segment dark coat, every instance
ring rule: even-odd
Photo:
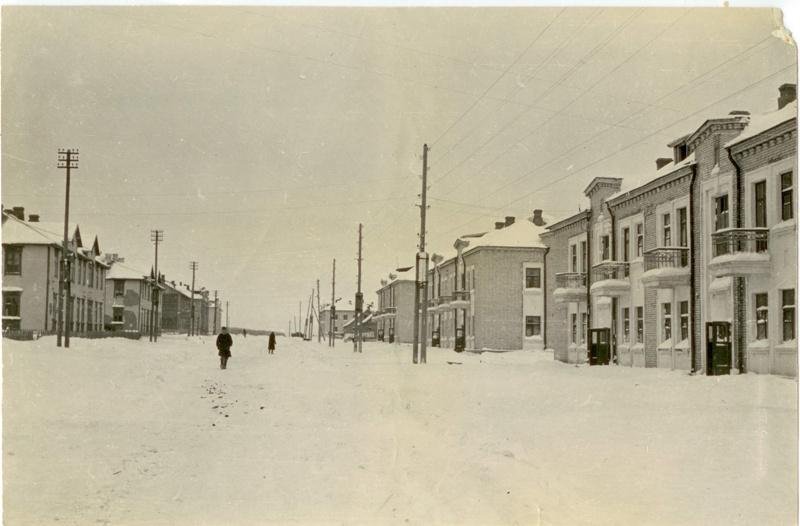
[[[229,333],[220,333],[216,340],[216,345],[219,352],[219,356],[225,356],[230,357],[231,355],[230,348],[233,344],[231,336]]]
[[[270,350],[274,350],[276,346],[276,342],[275,335],[274,333],[270,333],[268,344],[268,349]]]

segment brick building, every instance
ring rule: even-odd
[[[2,221],[3,239],[3,328],[38,331],[44,334],[57,331],[59,278],[62,256],[63,223],[40,223],[38,215],[31,215],[27,221],[22,206],[3,211]],[[70,262],[72,314],[71,330],[74,335],[102,330],[105,307],[105,274],[108,267],[103,261],[97,236],[82,235],[81,230],[77,225],[70,225],[68,246]],[[93,241],[85,244],[83,238]]]
[[[545,340],[545,255],[547,248],[539,239],[545,223],[540,210],[536,210],[531,220],[517,222],[514,217],[506,217],[504,222],[496,222],[494,230],[481,234],[461,237],[454,242],[453,251],[440,258],[433,258],[434,264],[428,275],[428,341],[430,345],[448,348],[513,350],[520,349],[543,349]]]
[[[149,333],[151,324],[157,329],[160,325],[159,320],[154,318],[162,312],[155,313],[154,302],[154,277],[131,267],[115,258],[108,258],[111,267],[106,276],[106,295],[105,304],[110,307],[105,311],[104,324],[106,330],[116,331],[137,332],[144,334]]]
[[[571,362],[614,363],[627,366],[657,367],[697,371],[706,374],[752,371],[796,375],[797,352],[795,335],[796,231],[794,204],[794,179],[796,171],[796,107],[794,85],[783,85],[778,111],[755,117],[739,110],[707,121],[688,134],[670,143],[674,157],[656,160],[656,170],[639,178],[595,178],[584,192],[590,201],[589,209],[550,226],[542,238],[549,247],[547,287],[556,287],[547,299],[548,345],[556,348],[555,359]]]

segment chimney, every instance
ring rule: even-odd
[[[504,225],[507,226],[513,225],[515,221],[515,217],[513,216],[506,216]]]
[[[39,222],[39,220],[40,216],[37,214],[30,214],[29,217],[29,222]]]
[[[665,166],[672,162],[672,158],[667,158],[663,157],[661,158],[657,158],[656,161],[656,169],[659,170]]]
[[[18,219],[25,222],[25,218],[24,207],[13,207],[11,213]]]
[[[498,230],[502,229],[505,225],[505,223],[501,221],[502,222],[495,222],[495,229]]]
[[[533,212],[533,216],[531,219],[531,221],[534,225],[539,226],[544,226],[546,223],[542,216],[542,210],[540,209],[535,209]]]
[[[782,109],[784,107],[788,104],[796,100],[796,84],[786,83],[779,87],[778,109]]]

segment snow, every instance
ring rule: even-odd
[[[742,142],[792,119],[796,118],[798,110],[797,101],[795,100],[778,110],[758,115],[754,115],[750,117],[748,126],[744,129],[742,133],[732,140],[725,144],[726,148]]]
[[[621,185],[620,190],[607,198],[605,202],[612,202],[618,198],[648,184],[649,183],[656,180],[661,177],[667,175],[687,166],[696,163],[694,151],[685,158],[676,164],[674,161],[667,164],[656,170],[646,172],[638,176],[634,175],[623,178]]]
[[[725,277],[719,277],[715,278],[710,282],[709,287],[709,292],[713,294],[718,293],[725,293],[731,291],[732,279],[729,275]]]
[[[106,279],[142,280],[149,276],[149,275],[141,271],[119,262],[115,262],[106,274]]]
[[[61,245],[58,236],[38,226],[38,223],[30,223],[22,221],[11,215],[5,215],[6,220],[2,227],[2,240],[4,244],[52,244]]]
[[[796,229],[796,221],[793,217],[792,219],[782,221],[777,223],[770,228],[771,233],[777,235],[785,233],[794,232]]]
[[[530,248],[546,248],[546,244],[542,243],[539,236],[546,231],[546,225],[538,226],[527,220],[519,220],[508,226],[502,228],[489,231],[484,235],[478,238],[473,238],[469,239],[470,245],[465,249],[465,253],[478,248],[485,247],[507,247]]]
[[[6,524],[46,524],[251,525],[268,523],[617,525],[622,524],[791,524],[797,519],[796,381],[769,375],[704,377],[657,369],[578,366],[553,361],[553,352],[459,353],[437,348],[428,349],[428,365],[411,365],[411,346],[365,342],[363,354],[353,354],[351,345],[327,345],[279,337],[275,356],[266,355],[266,337],[235,338],[228,370],[220,371],[212,337],[165,336],[157,343],[119,339],[87,340],[73,337],[70,350],[56,349],[53,336],[30,342],[3,341],[5,518]]]
[[[770,254],[767,252],[736,252],[713,257],[710,263],[716,265],[732,262],[768,262],[770,259]]]

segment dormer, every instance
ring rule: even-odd
[[[608,197],[620,191],[622,182],[622,178],[604,177],[595,177],[583,192],[590,200],[592,210],[596,210],[602,214],[603,205]]]

